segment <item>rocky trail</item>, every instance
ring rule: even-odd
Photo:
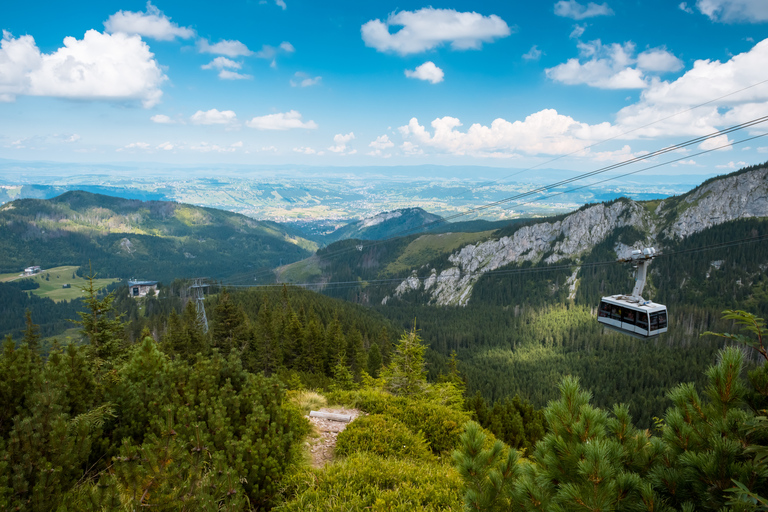
[[[315,417],[305,416],[310,422],[316,434],[308,439],[309,450],[311,457],[311,466],[317,468],[321,468],[334,459],[334,452],[338,434],[344,430],[349,424],[362,414],[360,410],[345,408],[320,408],[320,412],[346,415],[351,417],[351,422],[336,421]]]

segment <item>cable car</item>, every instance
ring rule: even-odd
[[[666,306],[642,298],[641,294],[644,288],[647,272],[647,266],[656,255],[656,251],[652,248],[647,248],[643,251],[634,250],[630,258],[618,261],[631,262],[637,265],[636,279],[635,286],[631,295],[615,295],[602,297],[598,310],[598,322],[611,329],[636,337],[643,339],[657,336],[666,332],[668,327],[667,310]]]

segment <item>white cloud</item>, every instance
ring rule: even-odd
[[[265,152],[274,152],[274,153],[278,152],[278,151],[277,147],[273,146],[265,146],[261,148],[260,151]]]
[[[218,75],[219,78],[223,80],[233,80],[252,79],[253,77],[252,75],[244,74],[239,73],[228,70],[221,70]]]
[[[255,57],[269,60],[270,59],[274,59],[278,54],[283,53],[291,53],[295,52],[295,48],[293,46],[290,42],[284,41],[280,45],[276,47],[269,45],[263,45],[261,50],[255,53]]]
[[[581,25],[577,24],[575,24],[572,31],[569,36],[569,38],[573,39],[577,39],[581,37],[585,31],[587,26],[586,24]]]
[[[443,70],[430,61],[428,61],[413,70],[405,70],[405,77],[414,78],[421,80],[428,81],[435,84],[443,81],[444,75]]]
[[[734,125],[768,114],[768,90],[765,86],[749,87],[765,80],[763,69],[768,61],[768,38],[748,51],[734,56],[726,62],[699,60],[679,78],[673,81],[652,80],[647,89],[642,92],[639,102],[624,108],[617,113],[616,122],[623,131],[638,129],[630,136],[641,137],[681,136],[685,135],[700,136],[717,131],[717,127]],[[710,103],[693,111],[680,113],[681,111],[706,102]],[[651,126],[640,128],[650,123],[656,123]],[[736,94],[730,94],[742,90]]]
[[[682,160],[677,162],[671,165],[697,165],[696,161],[692,160],[694,159],[690,159],[688,160]]]
[[[290,83],[292,87],[308,87],[316,85],[320,83],[322,79],[322,76],[311,77],[305,73],[301,72],[296,72],[294,75],[295,80],[291,78]]]
[[[158,114],[151,117],[150,118],[151,121],[158,124],[173,124],[174,122],[169,116],[162,114]]]
[[[163,73],[146,43],[137,35],[127,35],[122,33],[108,34],[89,29],[81,40],[71,37],[64,38],[64,46],[49,54],[42,54],[36,45],[33,37],[28,35],[15,38],[8,32],[3,31],[3,38],[0,44],[0,100],[13,101],[17,95],[45,96],[76,99],[121,101],[130,100],[140,100],[146,108],[158,103],[162,95],[160,86],[167,78]]]
[[[116,150],[117,152],[121,152],[125,150],[146,150],[150,148],[150,144],[145,142],[134,142]]]
[[[733,147],[727,135],[722,135],[708,139],[701,143],[698,147],[703,150],[709,150],[716,149],[720,151],[729,151],[733,149]]]
[[[544,52],[537,48],[537,45],[533,45],[527,53],[522,55],[523,59],[531,61],[536,61],[540,59]]]
[[[106,31],[112,33],[120,32],[130,34],[136,34],[158,40],[169,41],[177,38],[187,39],[196,35],[193,29],[182,27],[173,22],[156,7],[147,1],[146,12],[119,11],[108,18],[104,23]]]
[[[519,151],[524,153],[558,155],[578,151],[590,143],[616,135],[616,130],[608,122],[597,125],[590,125],[578,122],[570,117],[559,114],[554,109],[546,109],[529,116],[523,121],[510,122],[501,118],[495,119],[490,126],[474,124],[465,131],[456,130],[463,124],[458,119],[450,117],[437,118],[431,124],[434,133],[431,134],[413,117],[407,125],[399,128],[401,135],[414,141],[411,146],[402,147],[404,151],[413,152],[419,147],[430,147],[440,152],[459,155],[490,156],[495,153],[509,155]]]
[[[223,40],[211,45],[206,39],[200,39],[197,43],[199,53],[206,53],[220,55],[224,55],[229,57],[246,56],[253,55],[252,51],[248,49],[246,45],[239,41],[235,40]]]
[[[64,140],[68,143],[72,143],[76,142],[81,139],[80,135],[76,134],[74,134]]]
[[[697,0],[696,5],[700,12],[707,16],[713,21],[728,23],[739,22],[746,22],[755,23],[768,21],[768,3],[764,0]]]
[[[218,74],[219,78],[225,80],[248,79],[254,78],[250,75],[242,74],[231,70],[234,69],[241,69],[242,63],[221,56],[214,58],[210,63],[201,66],[201,69],[216,69],[220,70]]]
[[[335,153],[344,154],[354,154],[357,150],[353,150],[349,152],[347,150],[347,143],[354,139],[355,139],[354,133],[352,132],[346,134],[336,134],[334,137],[334,141],[336,145],[328,148],[328,150]]]
[[[673,72],[678,71],[683,68],[683,62],[678,58],[664,48],[660,47],[647,50],[640,53],[637,58],[637,67],[645,71],[664,73],[665,72]]]
[[[222,56],[214,58],[210,63],[201,66],[201,69],[228,69],[241,69],[242,65],[240,62],[234,61],[225,57]]]
[[[762,154],[767,153],[768,153],[768,147],[758,147],[757,150],[757,152]]]
[[[407,155],[420,155],[425,152],[415,144],[409,141],[404,141],[400,147],[403,153]]]
[[[575,0],[561,0],[556,3],[554,7],[554,12],[557,16],[566,17],[576,20],[581,20],[587,18],[614,14],[613,10],[609,7],[607,3],[599,4],[589,2],[586,6],[581,4]]]
[[[302,116],[298,111],[292,110],[288,112],[273,114],[263,116],[255,117],[246,123],[247,126],[261,130],[285,130],[297,128],[312,129],[317,129],[317,124],[311,120],[306,122],[302,121]]]
[[[164,150],[168,151],[174,149],[174,145],[169,142],[165,142],[160,144],[155,148],[158,149]]]
[[[373,141],[369,143],[369,147],[373,148],[373,151],[366,153],[371,156],[382,156],[383,151],[390,148],[394,147],[394,143],[390,140],[386,134],[379,136]],[[391,154],[384,154],[383,156],[387,157],[391,156]]]
[[[725,169],[737,169],[745,166],[748,165],[747,162],[742,162],[744,161],[737,162],[731,161],[727,164],[723,165],[716,165],[716,168]]]
[[[200,125],[231,124],[236,122],[236,115],[234,111],[230,110],[220,111],[216,109],[211,109],[207,111],[203,111],[199,110],[189,118],[192,124]]]
[[[190,145],[189,148],[194,151],[206,153],[212,152],[223,153],[229,153],[234,152],[242,146],[242,142],[238,142],[227,146],[221,146],[216,144],[212,144],[207,142],[201,142],[197,144]]]
[[[303,154],[308,155],[323,155],[324,153],[323,151],[319,151],[319,152],[314,149],[310,147],[296,147],[292,149],[294,152]]]
[[[287,9],[287,6],[284,0],[275,0],[275,4],[285,10]]]
[[[366,45],[382,52],[391,51],[404,55],[424,52],[449,42],[453,50],[479,49],[484,41],[488,43],[511,34],[511,28],[497,15],[484,16],[475,12],[459,12],[452,9],[437,9],[429,7],[415,11],[403,11],[391,13],[384,23],[379,19],[367,21],[361,28],[362,38]],[[390,27],[403,27],[394,33],[390,33]]]
[[[378,137],[373,141],[369,143],[369,147],[371,147],[375,149],[382,150],[389,148],[394,147],[394,143],[387,137],[389,136],[385,134]]]
[[[686,2],[681,2],[678,6],[679,9],[689,14],[691,14],[694,12],[692,8],[688,6]]]
[[[635,62],[632,56],[634,52],[634,44],[630,42],[623,44],[602,45],[599,39],[588,43],[578,43],[579,48],[582,59],[589,59],[583,63],[577,58],[570,59],[565,63],[547,69],[546,74],[549,78],[569,85],[584,84],[605,89],[646,88],[646,83],[641,70],[631,67]]]

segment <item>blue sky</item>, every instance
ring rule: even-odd
[[[373,165],[468,164],[522,168],[539,165],[585,171],[768,114],[768,81],[768,58],[768,3],[764,0],[616,1],[397,2],[317,2],[293,0],[209,2],[159,0],[149,3],[130,1],[35,2],[33,10],[19,2],[3,6],[0,68],[0,158],[93,163],[143,162],[248,164]],[[682,158],[679,163],[657,172],[710,174],[768,160],[768,137],[728,147],[728,143],[768,131],[768,122],[654,161]],[[744,88],[748,89],[687,112],[677,113]],[[698,151],[723,146],[723,150],[696,157]]]

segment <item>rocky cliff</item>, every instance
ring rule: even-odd
[[[741,218],[768,216],[768,168],[759,168],[708,181],[686,194],[657,202],[637,202],[630,200],[622,200],[611,203],[586,206],[556,222],[542,222],[522,227],[509,236],[465,246],[448,256],[449,267],[440,271],[433,270],[427,278],[418,278],[414,275],[403,281],[396,289],[395,296],[414,290],[424,289],[430,296],[430,303],[438,305],[466,305],[471,297],[472,287],[484,273],[512,264],[519,264],[527,261],[553,263],[566,259],[577,260],[610,236],[617,229],[631,225],[646,237],[630,246],[619,243],[614,247],[617,257],[626,257],[632,249],[650,245],[663,248],[665,240],[686,237],[710,227]],[[578,284],[574,273],[572,285],[574,289]]]

